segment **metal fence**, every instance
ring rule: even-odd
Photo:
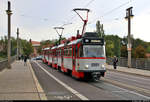
[[[131,62],[131,67],[134,68],[146,70],[150,70],[150,58],[139,58],[135,59],[132,59]],[[128,59],[126,58],[118,58],[118,62],[117,65],[120,66],[124,67],[128,67]],[[106,58],[106,63],[110,65],[114,64],[113,63],[113,58]]]
[[[6,59],[1,61],[0,62],[0,71],[1,71],[5,68],[7,68],[8,60]],[[11,64],[14,60],[15,62],[16,56],[12,56],[10,62],[11,60]]]

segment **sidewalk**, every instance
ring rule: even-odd
[[[106,68],[107,70],[116,71],[127,73],[138,75],[141,75],[146,77],[150,77],[150,71],[146,70],[144,70],[133,68],[123,67],[117,66],[117,69],[114,69],[112,65],[106,65]]]
[[[12,65],[12,68],[10,69],[5,69],[1,72],[0,73],[0,100],[41,100],[41,94],[44,95],[44,92],[41,88],[39,93],[39,86],[37,86],[38,81],[36,79],[30,64],[31,63],[27,62],[27,66],[24,66],[24,62],[22,61],[16,61],[10,65]]]

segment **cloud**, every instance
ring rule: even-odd
[[[150,42],[150,38],[149,40],[150,36],[150,27],[149,29],[150,25],[150,14],[145,14],[143,15],[135,16],[132,21],[132,24],[133,34],[135,38],[139,38],[143,40],[148,41]]]

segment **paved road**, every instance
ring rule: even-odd
[[[127,85],[137,87],[135,88],[140,89],[147,90],[147,95],[149,95],[150,97],[150,77],[139,76],[137,75],[133,75],[125,73],[112,71],[107,71],[107,73],[105,77],[107,79],[117,81],[118,83],[122,83]]]
[[[74,79],[70,76],[66,75],[63,73],[59,72],[56,70],[46,65],[41,62],[33,62],[31,63],[37,77],[46,95],[49,100],[54,100],[58,99],[63,100],[101,100],[129,100],[150,99],[150,97],[148,97],[130,90],[116,86],[112,84],[106,82],[105,79],[103,79],[97,82],[90,82],[78,81]],[[109,78],[109,74],[105,77]],[[114,75],[116,75],[115,73]]]

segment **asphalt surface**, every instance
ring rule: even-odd
[[[90,82],[78,81],[70,76],[66,75],[65,74],[54,69],[39,61],[38,60],[38,64],[34,62],[31,62],[32,67],[35,72],[36,76],[40,83],[46,95],[49,100],[81,100],[82,96],[81,98],[74,94],[55,80],[51,77],[44,71],[41,69],[43,68],[49,73],[56,77],[64,83],[68,85],[70,87],[75,90],[79,93],[84,96],[89,100],[142,100],[150,99],[150,97],[145,96],[134,91],[131,91],[127,89],[119,87],[101,80],[97,82]],[[122,79],[125,81],[129,81],[123,77],[127,77],[126,76],[118,73],[117,74],[114,72],[110,72],[106,74],[106,78],[108,78],[112,80],[119,80],[121,81]],[[132,78],[135,80],[136,80],[139,78],[132,76],[129,77]],[[126,84],[130,83],[129,84],[133,82],[130,82],[130,81]],[[149,85],[147,81],[146,85]],[[117,79],[116,79],[116,75],[118,76]],[[148,81],[150,80],[146,79],[144,80],[148,80]],[[39,63],[40,65],[40,66],[38,65]],[[142,79],[143,78],[139,79],[142,80]],[[140,83],[135,83],[138,84]],[[147,86],[146,88],[148,88]],[[120,76],[120,79],[119,78]]]
[[[116,72],[109,71],[109,73],[108,71],[105,77],[111,79],[111,80],[115,80],[123,83],[128,84],[139,87],[149,90],[150,90],[150,78],[147,77],[137,76],[138,75],[134,76],[136,75],[127,74]]]
[[[133,75],[125,73],[112,71],[107,71],[107,73],[105,77],[107,79],[116,81],[120,83],[132,86],[137,87],[137,90],[139,88],[145,90],[147,90],[147,94],[143,92],[141,92],[141,93],[146,95],[150,97],[150,77],[146,77],[142,76],[138,75],[140,76],[136,75]]]

